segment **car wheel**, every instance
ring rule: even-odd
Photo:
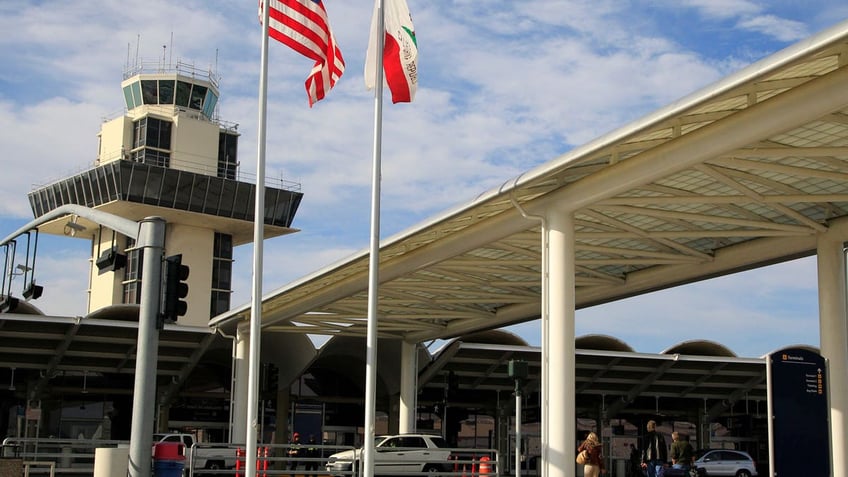
[[[216,461],[211,461],[206,463],[206,469],[213,470],[219,470],[223,468],[220,462]]]
[[[751,473],[749,471],[745,470],[740,470],[736,473],[736,477],[751,477]]]
[[[441,472],[441,468],[438,466],[430,464],[430,465],[425,466],[424,471],[425,475],[428,477],[435,477],[439,476]]]

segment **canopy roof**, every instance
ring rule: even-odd
[[[510,180],[473,201],[380,242],[379,335],[417,341],[447,337],[534,319],[541,315],[542,233],[538,216],[557,210],[573,214],[576,246],[576,304],[578,308],[812,254],[816,245],[816,234],[844,224],[848,204],[848,62],[848,22],[843,22],[648,116]],[[262,302],[262,326],[269,331],[365,336],[367,327],[368,253],[367,249],[266,295]],[[249,304],[214,318],[213,325],[232,326],[249,318]]]

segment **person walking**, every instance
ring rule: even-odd
[[[602,445],[597,436],[594,432],[590,432],[585,440],[580,445],[576,451],[579,453],[585,450],[588,454],[588,459],[584,465],[584,477],[597,477],[602,473],[606,472],[602,451]]]
[[[675,430],[672,434],[673,441],[671,446],[670,455],[672,462],[672,467],[676,469],[681,469],[688,473],[694,460],[694,449],[688,440],[689,439],[681,439],[678,432]]]
[[[647,431],[643,441],[642,467],[646,469],[648,477],[658,477],[662,468],[667,464],[667,449],[664,437],[660,433],[656,431],[656,422],[653,420],[649,420],[646,426]]]

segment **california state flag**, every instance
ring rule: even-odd
[[[383,54],[383,65],[386,81],[392,93],[392,103],[405,102],[411,102],[414,98],[417,87],[417,57],[418,51],[414,28],[406,0],[383,0],[385,35]],[[378,10],[376,2],[372,19],[371,34],[366,56],[365,75],[365,81],[367,89],[372,89],[376,84],[378,76],[377,67],[378,33]]]

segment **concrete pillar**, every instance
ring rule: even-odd
[[[231,393],[231,405],[230,442],[246,444],[247,424],[248,385],[249,369],[250,337],[248,328],[238,327],[233,352],[233,379]]]
[[[832,231],[819,236],[817,247],[821,353],[828,363],[830,418],[831,424],[830,435],[832,462],[831,474],[835,477],[848,477],[848,440],[845,435],[848,431],[848,325],[846,321],[846,266],[843,237]]]
[[[544,449],[543,477],[575,477],[576,431],[575,404],[575,273],[573,215],[551,210],[547,215],[547,226],[548,244],[546,269],[548,274],[547,299],[548,320],[546,337],[542,344],[543,378],[548,384],[543,388],[547,393],[543,397],[542,420],[548,423],[547,442],[544,435],[542,445]]]
[[[400,433],[410,433],[415,431],[416,425],[416,413],[417,369],[417,344],[402,341],[401,346],[401,372],[399,406],[399,417],[398,428]]]

